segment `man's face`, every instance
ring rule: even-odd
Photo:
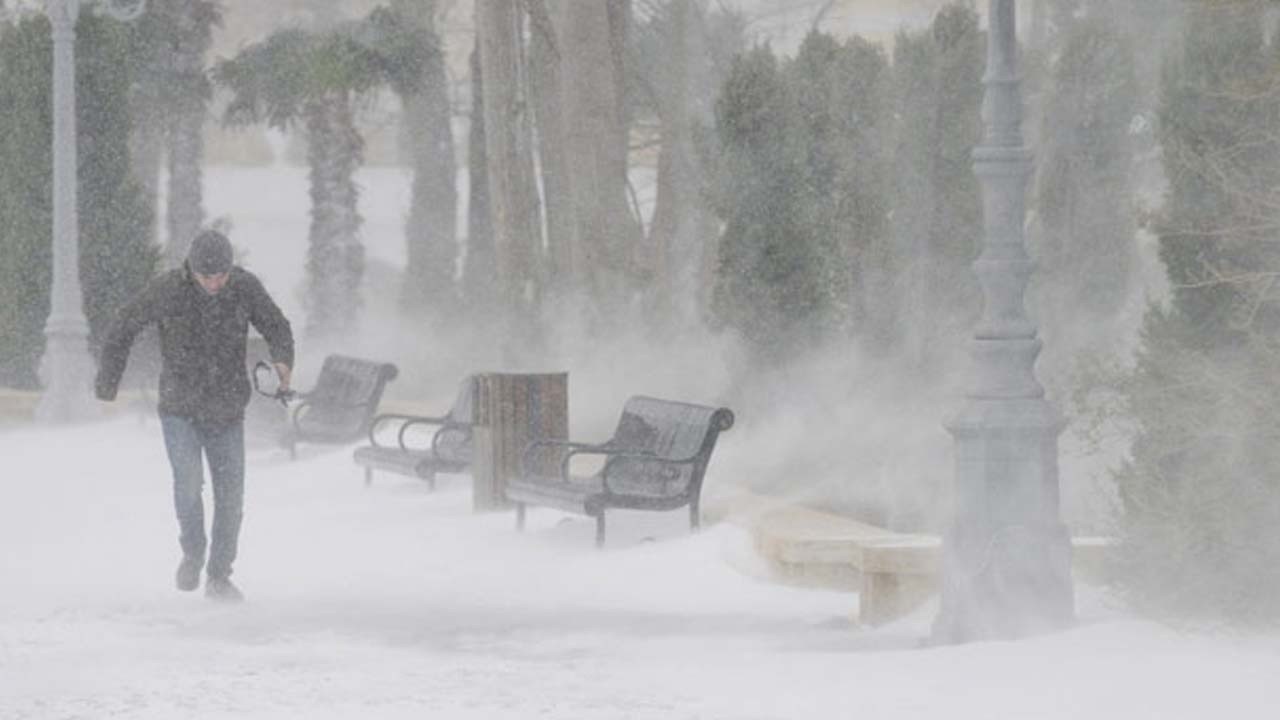
[[[215,295],[221,291],[228,281],[229,276],[229,272],[207,275],[199,273],[193,273],[194,277],[205,292],[211,295]]]

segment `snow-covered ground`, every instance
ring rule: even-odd
[[[246,519],[236,577],[249,598],[242,606],[221,606],[171,587],[178,554],[167,467],[156,421],[123,418],[71,429],[9,429],[0,438],[0,718],[7,720],[73,718],[581,718],[726,719],[805,718],[1273,718],[1280,699],[1280,638],[1185,635],[1109,610],[1094,592],[1082,590],[1077,629],[1022,642],[922,648],[932,610],[876,630],[859,629],[848,620],[857,598],[846,593],[781,587],[755,578],[742,529],[721,524],[689,536],[682,514],[618,514],[606,549],[594,550],[589,519],[534,510],[528,532],[516,533],[510,513],[472,515],[467,479],[447,477],[435,494],[411,480],[385,477],[366,490],[347,450],[310,448],[292,464],[281,450],[263,445],[250,450]]]
[[[1107,718],[1176,720],[1273,718],[1280,701],[1280,637],[1186,635],[1128,617],[1087,587],[1079,589],[1080,626],[1066,633],[1019,642],[924,649],[933,607],[882,629],[866,630],[849,621],[858,600],[852,594],[785,587],[761,580],[742,528],[722,524],[689,536],[682,514],[617,514],[606,550],[594,550],[591,521],[546,510],[532,512],[527,533],[515,533],[511,513],[472,515],[466,477],[445,478],[436,494],[405,478],[385,478],[366,491],[348,450],[307,448],[296,464],[270,445],[250,449],[245,525],[236,577],[250,599],[243,606],[219,606],[172,588],[178,553],[168,470],[156,420],[126,416],[84,428],[0,428],[0,720],[127,719],[519,718],[773,720],[842,718]],[[305,171],[294,168],[209,168],[206,172],[208,215],[232,220],[231,237],[298,326],[307,218]],[[611,422],[621,397],[639,391],[715,400],[719,373],[705,356],[685,370],[666,353],[662,362],[606,355],[572,366],[574,437],[603,439],[590,430]],[[401,226],[408,200],[408,175],[393,168],[361,171],[364,241],[371,259],[392,268],[403,265]],[[721,443],[708,474],[709,490],[774,469],[785,432],[762,432],[746,414]],[[447,398],[457,377],[440,379]]]

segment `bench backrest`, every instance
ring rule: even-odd
[[[460,463],[470,463],[473,454],[471,426],[474,422],[475,412],[475,401],[478,390],[476,376],[467,376],[461,383],[455,400],[446,417],[449,421],[466,427],[447,426],[439,431],[433,447],[437,455],[443,459]]]
[[[706,466],[719,434],[733,426],[734,416],[732,410],[642,396],[633,396],[625,404],[617,427],[610,444],[632,451],[652,454],[665,460],[692,461],[685,465],[661,467],[653,463],[636,462],[619,458],[612,461],[607,472],[611,487],[633,493],[668,496],[698,493]]]
[[[397,376],[398,370],[394,364],[340,355],[329,355],[325,359],[313,389],[304,396],[307,404],[306,412],[299,417],[299,429],[305,431],[312,430],[332,436],[349,435],[356,437],[367,432],[369,423],[376,412],[386,384]]]

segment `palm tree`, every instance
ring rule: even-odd
[[[307,138],[310,173],[311,218],[307,267],[307,333],[313,337],[335,337],[354,329],[360,303],[359,291],[364,269],[364,249],[359,237],[358,189],[353,176],[363,159],[363,140],[355,125],[356,101],[389,84],[406,91],[414,87],[423,74],[412,53],[397,55],[385,53],[378,42],[385,37],[389,21],[384,8],[364,20],[342,24],[318,33],[295,29],[281,30],[215,66],[215,79],[234,93],[223,120],[233,126],[264,122],[273,127],[289,131],[300,124]]]
[[[438,315],[446,313],[458,303],[453,271],[458,257],[456,211],[457,207],[456,168],[445,60],[440,39],[434,28],[435,0],[393,0],[388,11],[371,16],[381,52],[386,57],[392,90],[400,97],[404,110],[405,149],[412,162],[413,172],[410,213],[406,223],[407,267],[401,298],[404,308],[414,310],[432,308]]]
[[[168,169],[166,264],[176,266],[185,256],[188,245],[203,221],[201,166],[203,155],[203,126],[212,90],[205,68],[205,57],[211,45],[213,29],[222,23],[222,9],[219,0],[153,0],[150,9],[135,27],[141,56],[136,92],[137,101],[141,108],[134,113],[139,122],[134,153],[143,176],[141,180],[153,191],[161,160],[161,153],[167,155]]]

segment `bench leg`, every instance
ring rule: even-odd
[[[605,542],[605,514],[602,509],[596,517],[596,531],[595,544],[597,548],[603,547]]]
[[[364,473],[364,477],[365,487],[367,488],[371,486],[373,477],[373,472],[371,467],[366,467]]]
[[[290,442],[288,446],[289,451],[290,455],[290,459],[296,461],[297,459],[297,447],[296,443]]]
[[[690,505],[690,525],[691,531],[698,531],[700,528],[700,510],[698,501],[695,499]]]
[[[428,486],[429,492],[434,492],[436,489],[436,475],[433,471],[426,479]]]
[[[518,531],[523,531],[525,527],[525,515],[526,511],[524,503],[516,503],[516,527]]]

